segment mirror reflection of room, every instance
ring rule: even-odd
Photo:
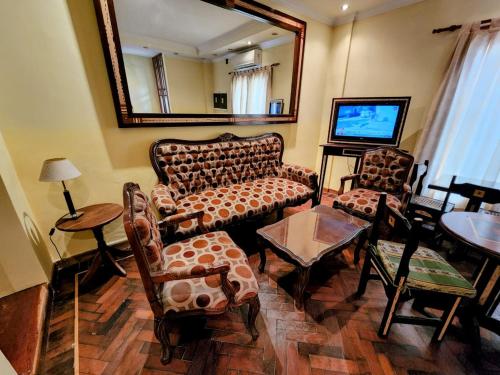
[[[228,10],[197,0],[150,0],[144,1],[116,0],[115,7],[129,94],[134,113],[254,114],[288,114],[292,81],[294,50],[294,33],[236,12]]]

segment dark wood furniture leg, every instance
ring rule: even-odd
[[[309,281],[310,271],[310,267],[306,267],[298,266],[297,269],[299,273],[298,274],[298,278],[296,288],[296,307],[300,310],[302,310],[304,306],[304,292],[307,285]]]
[[[81,284],[84,285],[90,281],[103,263],[111,269],[113,273],[121,277],[125,277],[127,275],[125,270],[123,268],[114,258],[110,252],[117,250],[107,245],[104,239],[103,231],[101,226],[92,229],[95,238],[97,242],[98,247],[98,251],[93,260],[91,265],[89,269],[82,280]]]
[[[264,241],[259,237],[261,236],[257,236],[257,246],[259,251],[260,259],[260,263],[258,269],[260,273],[263,273],[265,269],[266,261],[266,256],[265,249],[266,251],[265,241]]]
[[[320,170],[318,193],[317,201],[319,205],[321,202],[323,192],[325,177],[327,165],[328,157],[329,156],[325,154],[325,150],[323,150],[322,160]]]
[[[367,230],[364,230],[360,235],[358,238],[358,242],[354,251],[354,264],[358,264],[359,263],[360,255],[361,250],[368,237],[368,233]]]
[[[260,310],[260,301],[257,294],[253,299],[249,301],[248,320],[248,326],[253,340],[255,340],[259,337],[259,333],[255,325],[256,319],[258,314]]]

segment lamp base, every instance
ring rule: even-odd
[[[66,220],[75,220],[82,216],[85,213],[81,211],[76,211],[76,213],[74,214],[69,213],[63,216],[61,219]]]

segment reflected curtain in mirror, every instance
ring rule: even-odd
[[[232,110],[234,114],[244,114],[265,113],[267,108],[271,91],[272,73],[272,69],[270,65],[262,68],[234,72],[232,75],[231,94],[232,98]]]

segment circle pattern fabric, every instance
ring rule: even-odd
[[[158,165],[162,168],[173,199],[178,200],[204,190],[224,186],[251,181],[261,178],[279,175],[281,164],[280,160],[283,147],[282,141],[277,136],[270,136],[257,140],[243,141],[245,140],[190,145],[174,143],[166,143],[156,149],[155,157]]]
[[[249,217],[261,214],[269,213],[278,208],[302,203],[310,199],[314,191],[301,183],[282,178],[267,178],[211,190],[207,190],[197,194],[191,195],[177,202],[177,213],[189,212],[203,210],[205,214],[203,221],[208,230],[215,230]],[[189,220],[180,224],[177,233],[182,236],[193,234],[198,228],[196,220]]]
[[[207,267],[225,262],[230,264],[230,270],[228,274],[228,280],[231,284],[235,292],[235,304],[240,305],[257,296],[259,288],[257,281],[248,263],[246,255],[232,240],[226,232],[220,231],[198,236],[175,243],[164,248],[162,253],[164,260],[163,268],[174,274],[181,273],[196,274]],[[177,311],[182,311],[198,309],[203,309],[207,311],[220,311],[225,309],[228,301],[222,289],[220,275],[211,275],[206,277],[172,281],[165,283],[163,288],[162,299],[165,313],[170,310]]]
[[[388,192],[400,192],[411,167],[413,163],[413,157],[409,155],[404,155],[387,148],[380,148],[365,153],[360,171],[360,177],[359,186],[366,188],[373,188],[382,190]]]
[[[345,208],[349,211],[356,212],[365,217],[372,218],[375,216],[379,198],[381,193],[377,191],[364,189],[354,189],[350,191],[334,198],[334,206]],[[391,194],[387,194],[386,205],[399,211],[401,207],[400,200]]]

